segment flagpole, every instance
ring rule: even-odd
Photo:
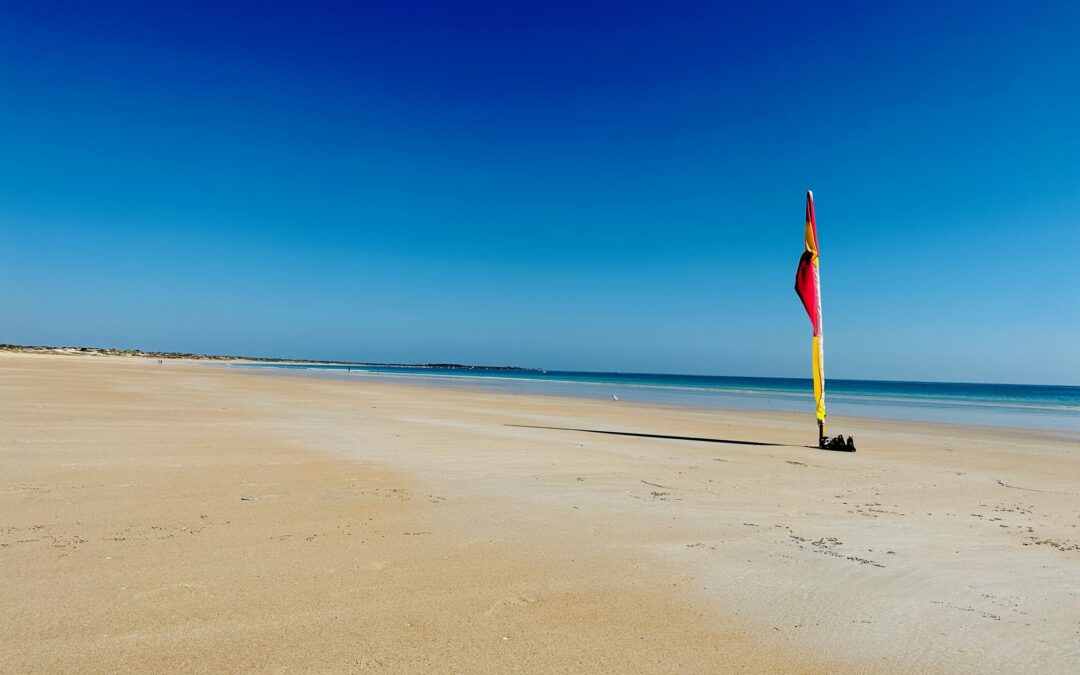
[[[814,249],[813,264],[813,271],[816,290],[817,322],[816,331],[817,335],[815,371],[814,375],[819,381],[819,389],[817,393],[817,418],[819,434],[819,447],[824,448],[826,443],[825,408],[824,344],[821,271],[820,266],[820,245],[818,241],[814,203],[812,190],[807,190],[807,212],[806,219],[813,230]]]
[[[823,329],[820,270],[820,253],[814,208],[813,192],[808,190],[806,194],[806,210],[804,244],[804,251],[800,259],[795,281],[795,290],[805,308],[813,329],[812,338],[812,366],[813,384],[819,439],[819,448],[855,451],[853,440],[849,439],[845,441],[842,436],[832,439],[827,438],[825,426],[826,411],[825,400]]]

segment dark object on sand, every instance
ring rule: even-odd
[[[819,448],[836,451],[855,452],[856,450],[853,437],[849,437],[845,440],[844,436],[840,435],[830,438],[825,435],[825,426],[823,420],[818,420],[819,442]]]
[[[819,440],[819,448],[829,450],[847,452],[856,452],[853,436],[849,436],[846,440],[842,434],[835,437],[821,437]]]

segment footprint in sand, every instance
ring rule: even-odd
[[[504,608],[521,607],[525,607],[535,605],[541,601],[539,597],[522,595],[511,598],[495,602],[484,614],[489,615],[495,613]]]

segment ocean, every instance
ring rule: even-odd
[[[812,382],[807,378],[782,378],[502,369],[466,369],[441,367],[258,363],[233,365],[242,368],[269,368],[323,377],[388,379],[516,394],[536,394],[612,400],[614,395],[623,401],[685,406],[803,412],[813,415]],[[1045,429],[1065,432],[1080,439],[1080,387],[1070,386],[888,381],[829,379],[826,384],[826,401],[830,415],[846,415],[883,419]]]

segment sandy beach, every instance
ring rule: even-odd
[[[836,418],[833,427],[858,437],[860,451],[853,455],[813,450],[812,414],[707,411],[552,397],[496,394],[366,380],[326,380],[252,372],[204,363],[113,357],[1,354],[0,363],[0,669],[4,672],[117,671],[650,672],[1073,672],[1080,661],[1080,446],[1054,433]]]

